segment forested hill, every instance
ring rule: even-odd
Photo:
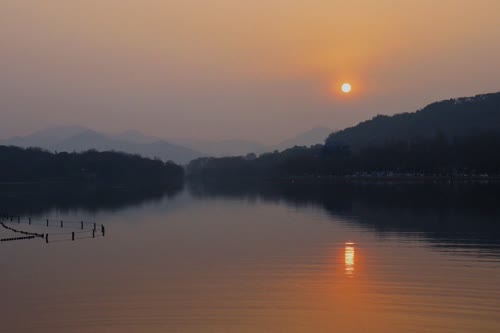
[[[500,93],[497,93],[434,103],[415,113],[409,113],[392,116],[379,116],[348,129],[330,135],[325,144],[311,147],[296,147],[280,152],[240,157],[212,159],[204,158],[192,161],[187,168],[188,174],[196,177],[224,179],[258,178],[275,179],[296,177],[341,176],[355,177],[362,176],[386,176],[399,175],[414,177],[431,176],[460,177],[500,177]]]
[[[182,184],[184,175],[183,168],[171,162],[165,162],[119,152],[106,152],[88,151],[80,153],[53,153],[35,148],[24,149],[16,147],[0,146],[0,183],[27,182],[78,182],[89,184],[120,186],[157,186]]]
[[[346,145],[355,150],[365,147],[384,145],[393,142],[398,142],[419,139],[427,139],[442,136],[448,139],[452,138],[473,136],[479,133],[491,130],[500,130],[500,93],[492,93],[470,97],[446,100],[433,103],[414,113],[405,113],[388,116],[379,115],[367,121],[362,122],[356,126],[331,134],[326,141],[326,146]]]

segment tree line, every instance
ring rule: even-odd
[[[158,159],[150,159],[135,155],[112,151],[100,152],[93,150],[77,153],[71,153],[63,152],[55,153],[36,148],[29,148],[25,149],[11,146],[0,146],[0,182],[4,183],[21,182],[64,182],[68,181],[112,185],[154,186],[179,184],[183,182],[184,174],[183,168],[171,162],[164,162]]]
[[[296,147],[280,152],[266,153],[257,157],[249,154],[245,157],[203,158],[193,160],[187,167],[187,173],[192,177],[219,179],[241,179],[245,178],[278,179],[294,177],[335,176],[389,176],[393,175],[410,176],[487,176],[500,175],[500,131],[489,130],[466,136],[448,137],[440,132],[429,138],[416,137],[406,140],[391,140],[381,145],[370,146],[355,150],[346,144],[336,143],[306,147]]]

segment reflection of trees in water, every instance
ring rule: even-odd
[[[0,212],[6,212],[13,215],[40,215],[51,210],[56,209],[61,211],[70,210],[84,210],[92,212],[103,210],[108,210],[113,211],[128,206],[140,205],[152,201],[159,201],[166,197],[171,198],[177,195],[182,190],[183,186],[167,187],[140,188],[126,187],[105,187],[87,186],[63,183],[59,184],[18,184],[12,185],[4,184],[0,185]]]
[[[500,255],[500,224],[498,220],[500,216],[500,184],[492,183],[343,183],[317,184],[271,184],[241,183],[211,184],[206,182],[189,184],[189,189],[193,196],[234,198],[271,201],[282,201],[295,206],[315,205],[321,207],[331,215],[342,217],[348,216],[347,221],[368,227],[378,232],[384,233],[389,232],[402,234],[419,232],[434,245],[446,249],[450,247],[454,248],[494,251],[496,255]]]

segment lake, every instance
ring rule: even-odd
[[[21,217],[20,221],[7,219],[5,225],[19,230],[50,234],[47,244],[44,238],[0,242],[2,332],[500,332],[500,184],[482,183],[460,183],[392,184],[382,183],[283,185],[229,184],[189,184],[183,189],[143,192],[128,190],[64,189],[3,186],[0,191],[0,209]],[[82,221],[105,225],[105,237],[98,227],[94,239],[89,230],[80,230]],[[0,238],[18,237],[11,229],[1,228]],[[75,241],[71,241],[71,232],[75,232]]]

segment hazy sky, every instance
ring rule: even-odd
[[[132,129],[163,137],[190,137],[216,139],[237,138],[258,140],[265,143],[274,143],[315,126],[325,126],[337,129],[357,123],[378,113],[388,114],[415,110],[432,101],[453,97],[500,91],[500,1],[496,0],[397,0],[254,0],[250,1],[228,0],[0,0],[0,137],[23,134],[49,126],[76,124],[104,131]],[[352,82],[353,91],[348,97],[338,93],[342,81]]]

